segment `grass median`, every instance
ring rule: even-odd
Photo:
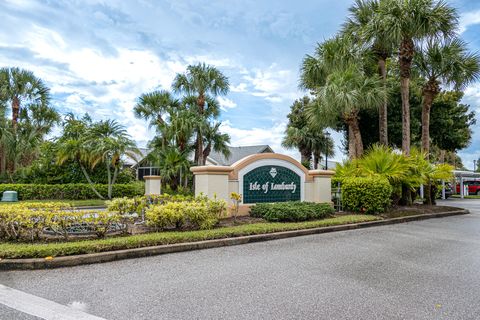
[[[382,218],[370,215],[346,215],[344,216],[312,221],[292,223],[270,223],[266,222],[219,228],[208,230],[189,231],[179,232],[160,232],[129,236],[105,238],[105,239],[66,242],[44,243],[35,243],[31,244],[21,243],[0,243],[0,258],[4,259],[11,258],[38,258],[63,256],[94,253],[151,246],[181,243],[243,236],[269,233],[341,225],[378,220]]]

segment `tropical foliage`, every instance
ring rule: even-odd
[[[103,165],[106,168],[108,189],[107,198],[112,199],[112,190],[122,166],[122,157],[128,157],[135,159],[139,152],[134,141],[129,136],[126,132],[125,128],[113,120],[103,120],[95,122],[87,115],[80,119],[76,119],[74,115],[70,114],[65,119],[63,123],[63,135],[57,141],[57,160],[60,165],[69,160],[74,161],[80,167],[85,178],[97,196],[103,199],[103,195],[98,192],[86,168],[94,168],[99,165]]]
[[[32,72],[17,68],[1,68],[0,73],[0,173],[4,179],[13,182],[13,176],[18,168],[28,166],[38,155],[40,146],[46,135],[50,133],[53,127],[60,119],[59,115],[50,105],[50,91],[43,81],[35,76]]]
[[[303,98],[295,101],[291,107],[291,110],[287,117],[289,121],[285,132],[285,136],[282,142],[282,145],[287,148],[297,148],[301,156],[301,162],[305,167],[310,168],[313,159],[313,169],[317,169],[322,158],[322,154],[328,157],[334,157],[334,146],[333,141],[326,130],[313,126],[308,120],[306,114],[306,110],[311,102],[310,97],[303,97]]]
[[[414,193],[424,184],[438,184],[442,180],[447,180],[452,178],[452,167],[447,164],[439,164],[435,165],[430,162],[426,158],[425,154],[414,149],[409,156],[385,146],[375,145],[361,158],[347,161],[337,166],[335,177],[340,182],[353,177],[372,177],[385,179],[391,185],[394,204],[399,202],[404,188]]]
[[[478,78],[480,64],[478,54],[469,52],[464,42],[457,37],[458,23],[458,13],[454,8],[439,0],[357,0],[350,8],[346,21],[338,34],[318,45],[313,55],[306,55],[301,66],[300,84],[313,95],[313,100],[309,115],[315,123],[335,129],[341,128],[346,131],[349,158],[361,157],[363,145],[368,146],[374,143],[399,147],[408,155],[412,144],[417,145],[429,156],[432,137],[429,133],[431,110],[443,90],[454,90],[459,93],[467,85]],[[421,103],[423,111],[420,117],[415,114],[416,103]],[[423,129],[418,134],[411,131],[417,127]],[[375,136],[374,140],[366,139],[362,135]],[[397,119],[397,100],[401,111]],[[459,149],[450,148],[441,150],[453,152]],[[472,121],[463,121],[463,125],[470,126]],[[401,138],[398,142],[397,129],[401,131]],[[389,117],[393,111],[394,117]]]
[[[229,136],[220,131],[221,123],[217,121],[220,111],[220,107],[216,97],[227,93],[229,88],[228,79],[215,67],[200,63],[202,64],[188,66],[186,72],[176,75],[172,87],[175,94],[179,95],[179,99],[169,91],[164,90],[145,93],[140,96],[134,109],[135,117],[149,121],[150,127],[155,128],[156,135],[149,143],[148,147],[152,150],[146,159],[151,165],[159,167],[160,174],[163,178],[162,183],[175,191],[181,187],[188,188],[191,177],[189,169],[192,164],[199,165],[205,165],[206,161],[212,150],[228,156],[229,152],[228,145],[230,141]]]

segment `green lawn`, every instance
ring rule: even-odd
[[[17,243],[0,243],[0,258],[39,258],[51,256],[62,256],[91,253],[150,246],[207,240],[277,232],[347,224],[378,220],[382,218],[371,215],[347,215],[343,216],[314,221],[291,223],[260,223],[248,224],[230,227],[226,227],[209,230],[205,230],[178,232],[160,232],[129,236],[92,240],[33,244]]]
[[[52,203],[59,202],[66,203],[70,203],[72,207],[93,206],[104,206],[105,204],[105,200],[97,199],[90,199],[86,200],[30,200],[20,201],[17,203],[42,203],[47,202]],[[12,204],[12,202],[0,202],[0,205],[3,205]]]

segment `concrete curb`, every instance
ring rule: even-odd
[[[117,260],[144,257],[179,252],[212,248],[244,244],[248,243],[281,239],[293,237],[324,233],[357,229],[378,226],[395,224],[414,221],[458,215],[468,214],[469,210],[458,210],[454,211],[410,216],[374,221],[351,224],[281,232],[237,237],[167,245],[163,245],[147,247],[80,255],[57,257],[51,260],[46,260],[43,258],[19,259],[8,259],[0,260],[0,270],[28,270],[67,267],[88,264],[108,262]]]

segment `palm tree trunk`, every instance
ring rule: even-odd
[[[406,155],[410,155],[410,142],[411,138],[410,133],[410,115],[409,92],[409,78],[405,78],[401,77],[401,86],[402,108],[402,150]]]
[[[200,132],[198,130],[197,135],[196,148],[198,152],[198,156],[197,165],[201,166],[205,165],[205,161],[203,151],[203,137],[202,137]]]
[[[351,123],[348,123],[348,148],[349,158],[351,159],[355,159],[356,157],[356,149],[354,135],[353,127]]]
[[[427,159],[429,159],[430,147],[430,137],[429,133],[430,119],[430,112],[431,108],[434,98],[434,93],[427,91],[424,94],[423,98],[422,119],[422,135],[421,139],[422,143],[422,152],[424,152]]]
[[[315,170],[319,168],[320,158],[321,157],[319,152],[314,152],[313,155],[313,165]]]
[[[429,160],[430,152],[430,137],[429,133],[430,119],[430,113],[432,104],[435,97],[435,92],[428,89],[424,89],[423,92],[422,120],[422,134],[421,138],[422,146],[422,151],[425,155],[426,159]],[[434,200],[432,198],[432,184],[430,180],[424,187],[425,200],[423,204],[432,205]],[[436,86],[436,82],[431,83],[429,82],[428,86],[432,85]]]
[[[1,144],[0,147],[0,174],[3,175],[6,173],[6,152],[5,148],[3,144]]]
[[[445,157],[446,151],[443,149],[440,150],[440,155],[439,159],[440,163],[444,164],[445,162]],[[453,161],[452,162],[453,164]]]
[[[301,163],[309,169],[311,168],[311,166],[310,162],[312,157],[311,152],[311,151],[306,148],[299,148],[299,149],[301,156]]]
[[[12,123],[13,131],[16,132],[17,128],[19,115],[20,109],[20,102],[18,98],[19,97],[14,97],[12,103]]]
[[[382,104],[379,109],[379,140],[380,144],[387,146],[388,144],[388,121],[387,117],[388,109],[388,99],[386,95]],[[387,77],[386,66],[386,58],[380,57],[378,61],[378,65],[380,76],[381,76],[384,89],[386,90],[387,83],[386,81]]]
[[[352,130],[354,138],[355,144],[355,158],[360,158],[363,154],[363,149],[364,151],[361,135],[361,133],[357,117],[352,118]]]
[[[115,166],[114,172],[111,185],[111,192],[113,197],[113,186],[116,182],[116,178],[117,180],[119,170],[117,166]]]
[[[110,164],[107,160],[106,164],[107,172],[107,179],[108,199],[111,199],[112,191],[112,184],[110,168]]]
[[[100,199],[104,199],[104,197],[95,189],[94,185],[89,176],[86,170],[82,164],[80,162],[79,165],[82,171],[90,186],[92,190]]]
[[[402,150],[406,155],[410,155],[410,146],[411,142],[410,127],[410,114],[409,91],[409,85],[411,73],[411,66],[414,54],[414,44],[412,39],[404,39],[400,46],[399,55],[401,86],[402,110]]]

